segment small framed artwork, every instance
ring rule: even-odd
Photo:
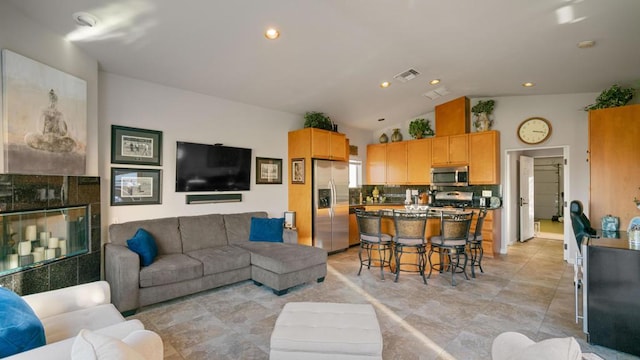
[[[290,182],[293,184],[305,184],[305,158],[295,158],[291,160],[292,177]]]
[[[262,158],[256,157],[256,184],[282,184],[282,159],[268,158]]]
[[[111,168],[111,206],[126,205],[138,205],[161,204],[161,188],[162,170],[158,169],[142,169],[120,168]]]
[[[162,131],[151,130],[112,125],[111,154],[111,163],[118,164],[151,165],[158,166],[162,165]]]

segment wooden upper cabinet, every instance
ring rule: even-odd
[[[296,133],[301,132],[297,137],[303,138],[305,132],[308,132],[310,137],[310,142],[309,142],[311,150],[309,155],[313,158],[331,160],[337,160],[346,161],[348,158],[348,148],[346,138],[344,134],[321,129],[311,128],[306,128],[304,129],[293,132]]]
[[[430,175],[432,156],[432,138],[425,139],[413,140],[407,142],[407,184],[421,184],[429,185],[431,177]]]
[[[626,230],[632,218],[640,214],[633,201],[634,197],[640,198],[640,167],[638,163],[640,152],[640,104],[619,107],[595,110],[589,111],[589,143],[590,189],[589,216],[592,224],[601,224],[602,217],[611,214],[620,218],[620,228]]]
[[[463,135],[444,136],[440,136],[432,138],[432,166],[449,166],[468,165],[468,134],[461,134]]]
[[[469,183],[473,185],[480,184],[500,184],[500,139],[498,131],[485,131],[483,132],[477,132],[469,134]]]
[[[386,147],[386,184],[405,184],[407,181],[407,141],[402,142],[396,142],[388,143]]]
[[[437,137],[443,136],[465,134],[469,132],[470,126],[470,100],[466,97],[461,97],[435,107],[435,133]]]
[[[367,147],[366,172],[367,184],[386,184],[386,155],[387,153],[386,148],[387,144],[369,144]]]

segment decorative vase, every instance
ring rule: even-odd
[[[478,114],[478,117],[476,121],[476,127],[478,132],[490,130],[491,126],[491,122],[488,117],[487,113],[483,112]]]
[[[388,141],[388,136],[385,134],[387,133],[383,133],[379,138],[379,142],[382,143],[387,143]]]
[[[397,142],[402,141],[402,135],[399,131],[401,130],[399,129],[393,129],[393,132],[391,136],[391,141],[393,142]]]

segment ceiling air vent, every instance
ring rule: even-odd
[[[432,100],[434,100],[442,96],[448,95],[450,92],[444,87],[440,87],[438,88],[423,94],[422,95]]]
[[[421,74],[416,70],[414,69],[410,69],[394,76],[394,78],[404,83],[415,78]]]

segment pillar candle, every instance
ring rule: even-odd
[[[19,243],[18,250],[18,254],[21,256],[25,256],[30,254],[31,252],[31,242],[29,241],[22,241]]]
[[[25,233],[26,240],[31,241],[33,241],[37,239],[37,229],[36,225],[28,225],[26,228],[26,235]]]
[[[51,235],[51,232],[40,232],[40,241],[44,244],[46,244]]]
[[[59,239],[56,237],[50,237],[48,243],[48,248],[50,249],[54,249],[59,247]]]
[[[55,258],[56,253],[56,249],[46,249],[45,252],[45,259],[49,260]]]
[[[66,240],[60,239],[59,242],[59,246],[61,250],[61,255],[66,255],[67,253],[67,247]]]
[[[44,253],[42,252],[35,251],[31,253],[33,256],[34,262],[39,262],[43,260],[44,260]]]
[[[35,247],[33,250],[33,252],[39,252],[44,254],[44,247]]]
[[[18,254],[9,254],[8,257],[9,261],[8,268],[10,269],[17,268],[18,266]]]

